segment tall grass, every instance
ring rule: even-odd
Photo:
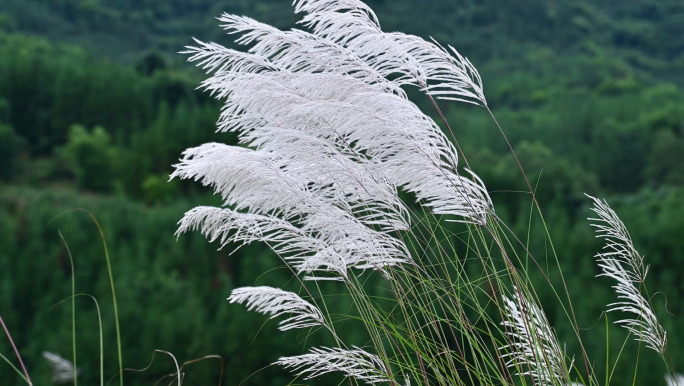
[[[66,383],[73,382],[74,386],[78,386],[78,376],[80,372],[77,363],[77,339],[76,316],[76,298],[83,296],[91,298],[95,304],[98,316],[99,338],[100,380],[100,385],[104,386],[104,357],[103,338],[102,319],[99,304],[96,298],[90,294],[76,293],[74,263],[71,251],[67,242],[59,229],[58,234],[66,249],[71,271],[71,296],[53,306],[55,307],[71,299],[71,324],[73,361],[68,361],[58,354],[43,352],[44,357],[52,367],[52,382],[57,383]],[[83,212],[87,213],[100,232],[107,264],[113,300],[117,337],[117,345],[119,356],[119,366],[120,382],[123,386],[123,376],[121,356],[121,340],[119,330],[118,316],[113,276],[109,259],[109,254],[104,233],[99,223],[93,214],[83,209],[74,209],[62,213],[53,218],[50,222],[63,215],[72,212]],[[13,347],[23,370],[23,374],[4,356],[0,355],[28,384],[32,385],[29,375],[6,327],[0,317],[0,320]]]
[[[76,320],[77,310],[75,301],[77,297],[87,297],[93,300],[98,318],[99,346],[98,354],[99,362],[99,385],[104,386],[105,382],[103,325],[101,312],[99,303],[95,297],[89,294],[76,292],[74,260],[68,242],[59,229],[57,232],[66,250],[69,260],[71,279],[71,296],[55,304],[51,308],[59,306],[71,300],[71,341],[73,353],[73,360],[69,361],[58,354],[44,351],[42,355],[49,365],[52,373],[51,380],[54,384],[71,383],[75,386],[79,385],[79,377],[84,369],[77,366],[77,335],[79,330],[76,326]],[[159,378],[157,383],[169,378],[180,386],[185,376],[183,369],[188,365],[210,359],[220,359],[221,367],[218,379],[218,384],[222,384],[224,368],[223,358],[218,355],[208,355],[180,363],[171,352],[157,349],[152,352],[152,358],[148,366],[142,369],[124,368],[121,360],[122,342],[119,326],[116,297],[114,282],[114,274],[112,269],[109,251],[103,229],[96,217],[85,209],[72,209],[63,212],[50,220],[48,224],[67,213],[80,212],[87,214],[89,219],[96,227],[99,233],[105,257],[107,273],[110,280],[109,286],[112,294],[114,319],[116,330],[116,340],[118,359],[118,369],[108,380],[106,384],[111,384],[117,377],[120,384],[124,384],[124,372],[145,372],[151,367],[155,360],[156,353],[162,353],[171,357],[174,371]],[[30,375],[14,342],[10,333],[1,317],[0,322],[10,342],[22,370],[17,368],[11,360],[0,352],[0,356],[21,379],[29,385],[33,385]]]
[[[238,133],[241,147],[211,143],[187,150],[171,178],[194,179],[212,187],[223,200],[223,207],[198,207],[188,211],[180,222],[179,233],[197,229],[226,248],[257,241],[266,243],[281,259],[300,286],[299,294],[267,286],[237,288],[228,299],[273,317],[288,316],[279,328],[327,332],[336,345],[311,348],[308,353],[280,358],[275,364],[291,369],[297,378],[306,380],[340,372],[351,384],[432,385],[592,385],[609,384],[617,362],[605,361],[606,380],[597,378],[597,366],[604,362],[586,351],[574,310],[582,304],[573,302],[541,208],[520,162],[518,166],[529,189],[531,213],[543,226],[553,269],[529,251],[530,240],[516,236],[497,214],[485,184],[474,171],[483,165],[469,165],[455,134],[439,108],[438,99],[469,103],[485,108],[515,155],[486,100],[482,81],[475,67],[454,48],[406,34],[383,32],[372,9],[358,0],[294,0],[295,12],[305,14],[300,23],[305,29],[284,31],[245,17],[225,14],[219,18],[227,32],[240,35],[236,42],[248,47],[246,53],[199,41],[184,52],[212,75],[201,86],[225,102],[217,131]],[[645,282],[648,269],[621,221],[605,202],[592,197],[598,218],[592,220],[609,251],[596,255],[603,275],[616,280],[617,302],[608,305],[608,310],[632,313],[633,317],[616,320],[638,340],[638,357],[642,347],[653,349],[663,360],[664,372],[677,379],[668,351],[666,333],[657,320]],[[541,293],[552,293],[578,344],[579,352],[566,352],[540,302]],[[431,103],[440,126],[408,99],[407,88],[418,88]],[[367,338],[351,343],[337,326],[362,325]],[[351,300],[352,309],[329,309],[325,297],[341,294]],[[532,286],[531,274],[544,276],[544,285]]]

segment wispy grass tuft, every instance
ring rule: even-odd
[[[115,320],[117,343],[117,347],[119,366],[120,385],[123,386],[123,371],[122,360],[121,339],[118,312],[118,308],[111,264],[105,236],[101,226],[94,215],[86,209],[76,208],[61,213],[50,220],[48,224],[60,217],[66,214],[74,212],[83,212],[87,214],[96,226],[100,234],[104,250],[112,295]],[[74,355],[74,364],[76,359],[75,340],[75,317],[73,313],[74,301],[75,297],[74,292],[74,277],[73,260],[67,244],[67,249],[70,259],[72,271],[72,316]],[[66,242],[60,232],[60,236],[66,246]],[[100,336],[101,344],[101,356],[102,354],[102,336]],[[101,359],[101,372],[103,368],[102,357]],[[100,321],[100,334],[102,334],[101,325],[101,318]],[[101,383],[103,383],[103,379],[101,376]],[[98,315],[100,314],[98,305]]]
[[[54,383],[63,383],[76,382],[78,375],[80,371],[75,364],[57,354],[45,351],[42,354],[49,364],[52,369],[52,376],[51,381]]]

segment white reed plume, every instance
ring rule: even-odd
[[[480,180],[458,176],[456,151],[435,123],[406,98],[390,63],[368,67],[377,55],[373,52],[364,58],[357,55],[357,48],[340,45],[320,34],[311,34],[301,31],[283,31],[245,17],[225,15],[220,19],[231,33],[244,33],[237,42],[254,45],[249,51],[253,54],[235,53],[214,43],[199,43],[200,47],[188,47],[188,53],[209,71],[218,71],[202,85],[220,98],[227,98],[219,123],[219,130],[239,132],[244,142],[268,151],[288,160],[291,172],[306,164],[309,170],[316,168],[322,185],[337,175],[320,163],[331,150],[361,165],[371,179],[381,184],[389,184],[389,193],[400,186],[414,193],[438,214],[452,214],[464,217],[469,222],[484,223],[487,210],[491,210],[491,202]],[[307,20],[314,21],[317,15],[332,20],[354,14],[353,9],[371,10],[362,2],[300,2],[297,6],[313,12]],[[318,149],[316,162],[294,142]],[[410,38],[427,44],[426,50],[442,51],[439,47],[415,37]],[[404,41],[394,41],[394,51],[403,49]],[[378,50],[384,55],[390,54],[385,47]],[[329,12],[344,9],[351,10],[346,12]]]
[[[214,187],[216,192],[222,195],[226,205],[234,206],[238,209],[248,209],[252,212],[264,214],[277,214],[288,220],[298,218],[303,215],[323,212],[337,213],[341,216],[356,215],[357,220],[366,225],[378,226],[386,230],[406,230],[409,226],[403,203],[390,191],[390,187],[375,180],[358,165],[341,156],[333,158],[320,148],[308,148],[302,142],[295,142],[301,154],[292,149],[291,159],[284,159],[271,152],[212,143],[184,151],[182,163],[175,165],[176,170],[171,177],[194,178]],[[295,157],[318,163],[308,164],[296,162]]]
[[[249,51],[259,57],[268,58],[272,65],[282,71],[314,73],[333,73],[344,74],[363,81],[368,84],[373,86],[379,91],[393,93],[405,98],[407,94],[400,88],[401,84],[386,79],[384,74],[372,67],[353,52],[337,44],[322,37],[299,30],[282,31],[269,25],[264,24],[247,17],[225,14],[218,19],[226,24],[221,25],[231,33],[244,33],[236,42],[243,44],[257,43]],[[317,55],[319,60],[313,60]]]
[[[648,272],[649,266],[644,264],[643,258],[634,247],[632,241],[630,234],[624,224],[606,202],[588,195],[587,196],[594,201],[593,210],[600,218],[590,218],[589,221],[596,221],[597,223],[590,224],[597,229],[597,237],[606,239],[606,246],[603,248],[611,251],[599,254],[602,259],[614,260],[622,265],[626,265],[629,269],[624,271],[632,282],[641,283],[645,281]]]
[[[603,273],[596,276],[606,276],[616,280],[618,285],[613,286],[622,301],[609,304],[609,311],[620,311],[635,314],[637,318],[619,320],[614,323],[620,324],[636,336],[637,340],[645,342],[648,347],[662,354],[665,352],[667,341],[666,332],[659,323],[650,303],[641,293],[641,288],[648,272],[648,266],[644,266],[643,258],[636,250],[624,224],[606,202],[593,197],[587,196],[595,202],[592,210],[598,214],[600,218],[590,218],[589,220],[601,222],[590,225],[597,227],[598,236],[607,240],[606,248],[611,250],[607,253],[598,253],[596,256]]]
[[[81,370],[79,369],[75,369],[73,363],[57,354],[45,351],[42,354],[44,358],[48,361],[52,370],[52,374],[51,381],[54,383],[64,383],[73,382],[75,375],[80,374]]]
[[[684,385],[684,375],[680,374],[676,374],[676,376],[674,375],[668,374],[664,376],[667,384],[667,386],[680,386]]]
[[[299,179],[313,180],[320,186],[327,186],[338,181],[346,182],[341,188],[355,187],[356,193],[369,192],[359,198],[376,197],[375,190],[383,194],[373,202],[376,206],[381,200],[394,207],[401,207],[390,195],[396,196],[396,188],[401,187],[416,194],[417,199],[424,202],[438,214],[450,214],[462,217],[469,222],[482,223],[486,222],[486,214],[492,207],[491,201],[481,181],[476,178],[472,180],[457,174],[458,159],[456,150],[437,125],[411,102],[393,94],[378,92],[367,84],[341,74],[314,74],[282,72],[254,74],[226,73],[217,75],[204,82],[206,89],[216,91],[219,97],[228,97],[219,121],[219,130],[239,132],[242,141],[270,154],[284,163],[282,167]]]
[[[391,33],[382,32],[377,18],[371,9],[361,1],[355,0],[334,1],[324,0],[295,0],[295,12],[308,12],[301,22],[305,26],[310,27],[315,35],[320,36],[343,47],[354,54],[385,77],[394,76],[393,82],[398,85],[412,85],[427,89],[433,94],[445,99],[456,100],[486,106],[481,79],[477,71],[471,63],[449,45],[450,52],[437,44],[428,42],[418,37],[397,32]]]
[[[571,384],[569,374],[565,364],[564,356],[548,321],[542,309],[515,287],[514,290],[515,294],[515,301],[503,296],[505,316],[509,319],[501,322],[506,328],[506,332],[511,343],[498,348],[504,353],[500,356],[507,360],[506,365],[510,368],[516,368],[520,376],[532,376],[536,385],[544,385],[563,386]]]
[[[298,227],[277,217],[272,216],[238,212],[233,210],[210,207],[198,207],[186,213],[181,222],[179,232],[195,229],[200,229],[212,241],[220,239],[223,244],[230,242],[247,243],[258,240],[265,242],[284,259],[290,262],[299,273],[328,272],[338,276],[306,276],[306,280],[336,280],[347,279],[349,268],[379,270],[410,261],[404,245],[399,240],[356,223],[348,217],[337,218],[330,214],[326,213],[308,217],[305,226]]]
[[[314,348],[310,349],[310,353],[298,356],[282,357],[275,363],[291,369],[299,376],[305,375],[304,380],[311,379],[327,373],[336,372],[340,372],[344,373],[349,377],[371,384],[388,382],[392,382],[385,365],[381,359],[377,356],[369,353],[357,347],[351,350],[339,348],[327,348]]]
[[[296,245],[313,247],[295,251],[288,246],[296,261],[304,256],[297,268],[301,271],[333,271],[345,278],[347,267],[376,269],[410,260],[404,243],[391,234],[409,229],[408,211],[396,192],[400,187],[416,194],[417,198],[436,213],[460,216],[463,221],[484,224],[492,205],[486,189],[475,175],[472,180],[457,175],[457,153],[437,125],[411,103],[397,95],[379,92],[361,81],[342,74],[316,74],[281,71],[262,73],[234,73],[231,67],[204,83],[207,88],[229,98],[222,112],[219,129],[239,132],[243,142],[257,148],[253,150],[216,144],[207,144],[185,151],[185,156],[171,177],[194,178],[214,187],[230,207],[260,215],[260,223],[268,217],[270,225],[283,225],[290,231],[299,228],[307,241],[292,240]],[[219,235],[237,229],[222,220],[196,216],[197,212],[189,212],[182,222],[181,231],[200,227],[203,232],[228,241],[252,241],[265,233],[251,220],[233,240]],[[204,225],[222,223],[221,231]],[[224,219],[226,212],[214,211]],[[227,217],[239,217],[236,211]]]
[[[260,313],[266,314],[270,314],[270,319],[286,314],[293,315],[279,323],[279,329],[282,331],[298,328],[305,328],[319,325],[326,326],[324,318],[318,308],[301,298],[295,293],[267,286],[259,287],[242,287],[233,290],[228,300],[232,303],[246,303],[248,310],[255,310]]]
[[[617,280],[617,285],[613,286],[618,294],[618,298],[624,301],[609,304],[608,307],[612,307],[607,311],[620,311],[636,314],[636,319],[625,319],[614,322],[621,325],[637,336],[637,340],[644,341],[646,345],[661,354],[665,352],[667,341],[666,332],[659,323],[648,300],[641,294],[639,289],[633,283],[629,275],[617,260],[608,258],[601,257],[598,262],[604,273],[596,276],[606,276]]]

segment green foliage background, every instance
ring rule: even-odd
[[[198,234],[174,237],[175,224],[185,211],[199,204],[220,204],[207,190],[193,183],[165,181],[183,149],[210,141],[235,142],[234,136],[213,133],[220,104],[195,89],[203,75],[176,53],[194,37],[232,45],[212,17],[224,12],[244,14],[285,29],[297,21],[287,0],[232,0],[221,3],[207,0],[5,0],[0,3],[0,312],[17,342],[36,384],[49,384],[49,371],[40,354],[44,349],[71,357],[70,305],[51,306],[70,295],[68,256],[56,230],[61,229],[75,258],[77,291],[95,294],[103,309],[107,378],[116,372],[114,324],[103,250],[95,226],[82,211],[50,220],[68,209],[85,208],[101,220],[110,250],[119,299],[125,367],[144,368],[156,348],[171,351],[181,361],[217,353],[226,360],[224,384],[267,385],[287,384],[291,378],[287,372],[267,365],[283,355],[300,353],[305,346],[326,343],[324,334],[277,333],[276,324],[224,301],[234,286],[291,283],[290,274],[263,245],[218,251]],[[481,71],[488,102],[509,137],[537,190],[565,273],[588,350],[596,361],[605,361],[605,326],[599,315],[614,298],[609,280],[593,278],[598,273],[593,257],[600,247],[585,219],[590,215],[584,193],[606,197],[630,230],[640,251],[652,265],[650,278],[657,311],[668,334],[674,366],[684,372],[684,335],[677,331],[682,313],[684,240],[684,91],[684,3],[674,0],[579,1],[575,0],[430,0],[369,0],[385,29],[413,33],[453,45]],[[527,235],[530,203],[521,174],[489,115],[480,108],[446,103],[442,106],[471,164],[492,192],[498,213],[521,235]],[[93,305],[86,298],[77,299],[78,352],[83,384],[97,383],[97,322]],[[550,295],[541,298],[568,351],[579,354],[570,329]],[[186,384],[210,384],[218,380],[219,362],[208,360],[188,367]],[[126,374],[127,385],[149,384],[174,368],[169,358],[158,358],[148,372]],[[637,384],[664,384],[657,358],[646,352],[639,364]],[[546,263],[549,248],[536,222],[531,227],[532,253]],[[612,384],[631,383],[635,359],[626,354]],[[20,381],[5,364],[0,364],[1,384],[18,385]],[[626,335],[621,329],[611,328],[612,347],[620,347]],[[363,344],[362,333],[349,326],[343,333]],[[0,337],[0,352],[10,357],[9,342]],[[430,106],[415,92],[415,101],[430,114]],[[332,306],[348,306],[341,297]]]

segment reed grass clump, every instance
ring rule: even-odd
[[[550,279],[527,247],[497,215],[485,184],[474,171],[481,165],[469,165],[436,100],[441,99],[473,104],[489,110],[477,69],[453,47],[398,32],[385,33],[372,9],[358,0],[294,0],[295,12],[303,14],[299,29],[283,31],[249,18],[225,14],[218,20],[248,50],[240,51],[201,41],[183,52],[211,75],[201,86],[224,102],[217,131],[238,133],[240,146],[211,143],[186,150],[171,177],[198,180],[223,198],[223,207],[197,207],[184,214],[177,233],[198,230],[223,247],[255,242],[267,243],[300,284],[298,293],[266,286],[236,288],[228,299],[273,318],[283,317],[279,329],[322,329],[336,344],[330,347],[313,347],[302,355],[282,357],[275,362],[305,380],[337,372],[353,383],[404,385],[609,385],[615,364],[605,363],[606,380],[597,379],[597,358],[586,352],[562,271],[558,283]],[[678,379],[668,355],[666,334],[656,318],[645,284],[648,266],[634,247],[625,227],[606,202],[592,197],[597,218],[593,220],[600,237],[605,238],[607,251],[596,256],[603,275],[615,280],[618,301],[608,305],[608,310],[631,313],[633,317],[616,321],[640,342],[660,355],[671,383]],[[538,291],[552,292],[579,345],[579,352],[566,352],[539,301]],[[360,345],[350,342],[335,327],[351,320],[364,328],[368,339]],[[418,88],[430,102],[440,125],[407,97],[408,88]],[[331,310],[326,303],[326,295],[335,290],[352,300],[352,310]],[[531,285],[530,271],[541,271],[546,280],[544,289]],[[543,214],[528,181],[533,208],[543,223]],[[559,270],[558,256],[550,243],[551,254]]]

